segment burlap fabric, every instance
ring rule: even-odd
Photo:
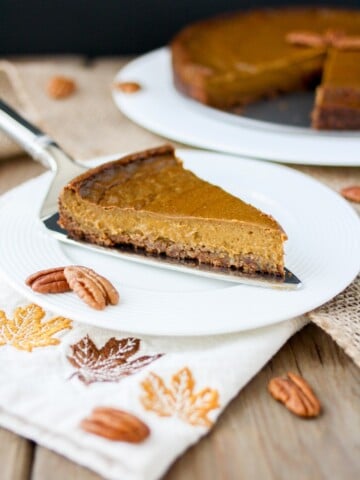
[[[332,337],[356,363],[360,368],[360,275],[356,280],[344,291],[328,303],[308,314],[309,318]]]
[[[145,148],[164,142],[160,137],[150,133],[130,122],[115,108],[110,94],[112,81],[115,74],[127,61],[123,59],[108,59],[90,63],[78,57],[61,57],[57,59],[26,60],[13,62],[12,69],[16,71],[17,83],[13,81],[14,75],[9,76],[9,62],[0,64],[0,97],[4,97],[14,107],[21,107],[22,112],[33,119],[30,110],[34,110],[35,105],[38,118],[37,124],[49,134],[67,151],[76,158],[80,160],[97,156]],[[46,92],[46,86],[49,79],[54,75],[63,75],[71,77],[76,81],[77,87],[76,93],[67,99],[59,100],[50,99]],[[4,147],[4,137],[0,137],[0,157],[9,157],[9,152]],[[21,100],[24,96],[30,100],[24,104]],[[20,92],[18,99],[14,92]]]
[[[56,59],[50,58],[18,60],[14,62],[0,61],[0,95],[59,142],[70,154],[79,160],[101,155],[137,150],[160,144],[164,139],[141,128],[126,119],[114,105],[110,94],[111,84],[115,73],[126,63],[126,59],[114,58],[98,60],[90,63],[78,57],[61,57]],[[325,331],[342,347],[358,366],[360,366],[360,276],[345,291],[327,304],[308,314],[309,318]],[[315,177],[337,191],[346,186],[360,183],[360,168],[352,168],[296,166],[295,168]],[[50,77],[57,74],[68,75],[75,80],[78,88],[75,94],[65,100],[53,100],[47,96],[45,86]],[[19,153],[19,148],[0,133],[0,159]],[[354,208],[360,213],[360,206],[353,204]]]

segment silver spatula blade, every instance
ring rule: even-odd
[[[126,260],[158,268],[167,269],[214,279],[260,287],[291,290],[301,288],[301,281],[289,270],[285,268],[285,278],[267,275],[247,275],[236,269],[217,268],[204,264],[199,264],[189,261],[180,261],[166,257],[145,255],[129,249],[103,247],[71,239],[67,236],[67,232],[58,226],[57,200],[62,187],[66,185],[71,179],[85,171],[86,167],[77,163],[66,154],[54,141],[44,134],[36,127],[24,119],[0,99],[0,128],[17,142],[35,159],[40,161],[46,166],[50,167],[54,174],[39,213],[40,220],[47,230],[51,234],[58,240],[90,250],[117,257]]]

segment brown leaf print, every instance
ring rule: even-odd
[[[4,311],[0,310],[0,346],[6,345],[10,345],[18,349],[31,352],[33,348],[50,346],[59,344],[60,340],[52,336],[63,330],[71,328],[71,320],[63,317],[55,317],[47,321],[43,321],[46,312],[39,306],[35,304],[30,304],[24,307],[18,307],[14,312],[13,319],[7,319]]]
[[[219,407],[219,396],[217,390],[206,388],[194,394],[195,383],[193,376],[189,368],[185,367],[172,376],[171,385],[167,387],[162,378],[152,372],[142,383],[142,388],[146,394],[140,399],[145,409],[153,411],[160,416],[176,416],[182,420],[192,425],[210,427],[213,422],[207,417],[210,411]]]
[[[102,348],[98,349],[88,335],[72,346],[71,344],[72,354],[67,357],[69,361],[77,370],[74,374],[86,385],[96,382],[115,382],[120,381],[123,377],[131,375],[135,373],[162,356],[164,354],[147,355],[138,357],[129,361],[127,360],[136,354],[140,347],[140,339],[131,337],[125,338],[119,340],[113,337],[108,340]]]

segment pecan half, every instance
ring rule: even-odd
[[[88,417],[82,420],[80,424],[81,428],[87,432],[106,438],[113,441],[121,441],[133,443],[139,443],[145,440],[150,435],[150,430],[147,425],[134,415],[124,411],[108,407],[96,407]]]
[[[351,186],[349,187],[343,188],[341,191],[341,195],[348,200],[352,201],[353,202],[360,203],[360,186]]]
[[[295,45],[313,47],[332,47],[343,50],[360,50],[360,36],[347,36],[342,30],[328,30],[321,34],[316,32],[306,31],[296,31],[288,33],[285,38],[288,43]]]
[[[106,304],[110,304],[115,305],[119,302],[119,295],[117,291],[110,281],[104,277],[98,274],[93,270],[89,268],[85,267],[81,267],[83,271],[87,273],[91,277],[98,283],[99,287],[101,287],[106,298]]]
[[[321,410],[320,402],[319,401],[306,381],[301,377],[293,373],[289,372],[286,377],[276,377],[271,380],[268,385],[268,391],[274,398],[282,403],[293,413],[299,416],[306,417],[313,417],[318,416]]]
[[[313,47],[323,47],[327,45],[327,41],[324,37],[324,35],[309,31],[296,31],[290,32],[285,37],[287,42],[294,45]]]
[[[75,91],[76,87],[75,81],[68,77],[58,75],[51,78],[50,79],[47,85],[47,92],[50,97],[54,99],[62,99],[67,97],[71,95]]]
[[[117,304],[119,300],[119,295],[116,289],[108,280],[87,267],[77,266],[69,266],[64,269],[64,274],[69,284],[71,289],[91,307],[95,309],[102,310],[109,303],[113,305]]]
[[[64,267],[57,267],[39,271],[31,275],[26,279],[25,283],[35,291],[39,293],[47,294],[48,293],[62,293],[67,292],[71,290],[67,280],[66,279],[64,273]]]
[[[360,36],[344,36],[342,37],[336,38],[333,43],[333,46],[341,50],[360,50]]]
[[[326,41],[327,46],[336,46],[336,43],[346,36],[345,32],[341,30],[327,29],[323,35],[325,43]]]
[[[135,82],[116,82],[113,84],[113,88],[127,94],[135,93],[141,89],[141,85],[139,83]]]

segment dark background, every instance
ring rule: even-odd
[[[166,44],[177,30],[188,23],[217,13],[263,6],[296,5],[317,5],[347,7],[360,7],[360,0],[335,0],[304,2],[295,2],[280,0],[266,1],[220,0],[16,0],[0,0],[0,55],[40,53],[83,53],[90,56],[99,55],[130,54],[143,52]]]

